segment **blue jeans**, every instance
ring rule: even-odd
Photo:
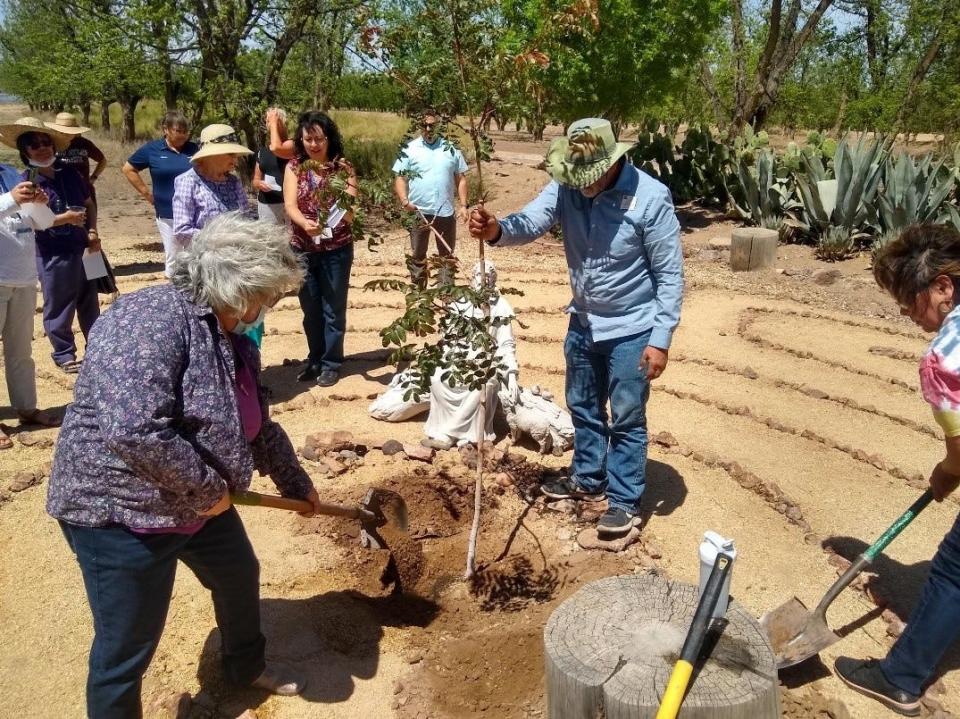
[[[639,362],[651,336],[649,332],[594,343],[588,330],[582,327],[576,316],[571,316],[564,347],[566,362],[566,399],[575,430],[572,472],[580,486],[587,491],[606,491],[610,507],[637,513],[645,483],[645,469],[648,439],[645,409],[650,390],[645,374],[639,370]],[[607,404],[609,399],[612,422],[608,421]]]
[[[308,344],[310,364],[318,365],[325,370],[338,370],[343,361],[348,288],[354,252],[353,243],[325,252],[306,253],[304,257],[307,271],[305,281],[299,292],[299,298],[303,314],[303,326]]]
[[[259,565],[236,509],[232,509],[209,520],[196,534],[135,534],[119,524],[93,528],[59,522],[80,566],[94,622],[94,640],[90,651],[87,687],[87,712],[90,719],[138,719],[142,716],[141,681],[160,640],[172,594],[178,558],[184,562],[212,594],[217,624],[221,632],[223,667],[227,680],[247,686],[265,669],[265,640],[260,631],[259,596]]]
[[[932,677],[938,662],[960,633],[960,515],[943,540],[932,562],[930,572],[922,589],[918,603],[912,612],[905,630],[881,664],[881,668],[888,681],[903,690],[915,695],[922,695],[924,686]]]

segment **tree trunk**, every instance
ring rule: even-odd
[[[914,70],[903,98],[899,105],[894,125],[894,134],[903,131],[907,111],[912,105],[915,94],[937,56],[942,45],[943,35],[943,23],[941,22],[933,39]]]
[[[548,719],[595,719],[599,717],[654,717],[698,603],[698,587],[669,581],[649,573],[608,577],[586,585],[555,609],[544,628],[544,652]],[[698,662],[680,713],[685,719],[776,719],[780,717],[777,671],[773,652],[757,620],[734,600],[730,602],[724,620],[715,620],[707,636],[708,657]]]
[[[142,97],[134,95],[128,95],[119,98],[122,111],[122,137],[125,142],[132,142],[136,139],[135,122],[135,116],[136,108]]]
[[[81,112],[81,124],[85,126],[90,126],[91,109],[91,103],[88,101],[83,101],[79,104]]]
[[[106,131],[111,131],[111,123],[109,111],[111,101],[107,100],[102,100],[100,103],[100,116],[101,130]]]

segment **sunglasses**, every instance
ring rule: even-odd
[[[27,147],[32,150],[36,150],[45,147],[50,147],[54,145],[52,139],[46,136],[44,136],[33,139],[27,143]]]
[[[204,142],[203,145],[212,144],[222,144],[233,143],[238,144],[240,143],[240,139],[236,133],[231,133],[229,134],[223,135]]]

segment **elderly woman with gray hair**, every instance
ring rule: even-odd
[[[254,343],[242,335],[283,293],[300,285],[304,274],[282,228],[227,213],[208,222],[176,260],[171,284],[148,287],[119,298],[95,325],[57,445],[46,509],[57,520],[80,566],[94,620],[87,689],[89,717],[141,717],[141,680],[158,645],[170,601],[178,559],[184,562],[211,592],[221,636],[224,673],[229,681],[286,695],[302,692],[302,681],[266,664],[259,612],[259,566],[237,511],[231,506],[230,491],[248,488],[254,469],[271,477],[283,495],[317,502],[317,494],[282,427],[270,420],[258,378],[261,363]]]

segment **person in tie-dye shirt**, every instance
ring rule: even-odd
[[[925,224],[910,227],[878,254],[873,267],[875,279],[900,305],[901,313],[927,332],[937,333],[921,360],[919,369],[921,390],[944,434],[945,456],[932,470],[929,481],[935,500],[942,501],[960,485],[960,302],[960,232],[953,226]],[[839,656],[834,666],[841,679],[855,690],[881,702],[894,711],[907,716],[918,716],[921,712],[920,698],[926,685],[932,678],[938,662],[960,634],[960,516],[937,550],[918,603],[904,631],[884,660],[860,660]]]

